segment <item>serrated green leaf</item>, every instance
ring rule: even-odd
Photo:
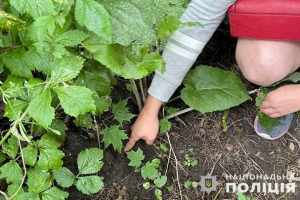
[[[29,82],[25,81],[24,86],[26,87],[27,91],[27,102],[29,102],[29,104],[32,100],[43,92],[45,86],[45,82],[43,80],[36,78],[31,78],[33,79],[29,79]]]
[[[32,166],[36,163],[37,157],[37,147],[31,146],[33,145],[28,145],[27,147],[23,148],[23,152],[24,160],[25,164]]]
[[[179,19],[183,13],[186,9],[188,3],[190,3],[190,1],[188,0],[167,0],[163,1],[159,0],[155,0],[154,2],[155,6],[156,10],[155,8],[156,21],[159,21],[166,17],[167,15],[171,15],[174,16]]]
[[[93,98],[92,97],[92,91],[84,87],[76,86],[68,86],[66,87],[58,87],[54,88],[54,90],[57,94],[60,101],[62,107],[66,113],[72,116],[77,117],[88,112],[92,111],[96,109]]]
[[[101,161],[99,161],[103,159],[103,151],[97,148],[89,148],[91,149],[86,149],[83,151],[79,153],[77,161],[78,166],[79,174],[89,174],[98,172],[102,167],[103,166],[103,162]]]
[[[19,12],[22,14],[26,13],[30,14],[33,18],[38,18],[38,17],[52,14],[54,10],[54,8],[53,4],[51,0],[21,0],[23,1],[15,0],[10,0],[11,5]]]
[[[102,131],[103,136],[104,134],[103,140],[105,148],[105,149],[110,145],[112,145],[114,149],[121,153],[122,148],[123,146],[122,141],[126,139],[128,139],[128,137],[125,133],[124,131],[119,129],[119,126],[113,125],[115,126],[107,127]]]
[[[10,197],[14,195],[17,191],[19,189],[19,185],[17,184],[12,184],[10,185],[9,185],[7,189],[7,193],[8,197]],[[24,193],[24,189],[22,188],[18,191],[17,195],[21,195],[20,194]],[[17,198],[12,198],[15,199]]]
[[[46,135],[43,135],[41,139],[38,144],[38,145],[40,148],[51,149],[58,149],[56,148],[60,147],[60,143],[57,142],[52,135],[48,134],[44,134]]]
[[[179,108],[170,107],[166,107],[165,109],[168,116],[169,115],[173,114],[179,111]]]
[[[6,160],[6,158],[5,153],[4,155],[1,151],[0,153],[0,163],[1,163]]]
[[[271,130],[274,127],[279,124],[279,119],[281,118],[273,118],[265,114],[266,113],[259,112],[258,115],[258,120],[259,124],[267,130]]]
[[[72,186],[74,182],[76,177],[68,168],[64,167],[62,167],[61,170],[57,171],[55,171],[53,172],[54,178],[58,184],[59,185],[62,187],[68,187]]]
[[[55,119],[52,121],[51,128],[60,132],[60,135],[58,135],[54,133],[51,130],[50,132],[54,138],[56,138],[60,140],[64,140],[65,138],[66,133],[64,132],[68,129],[67,128],[65,124],[62,120],[58,119]]]
[[[160,120],[160,133],[165,133],[171,130],[172,125],[170,121],[167,119],[164,119]]]
[[[104,76],[103,78],[103,75],[96,73],[91,72],[86,70],[82,70],[78,77],[75,84],[79,86],[84,86],[88,88],[93,91],[96,91],[98,95],[102,96],[107,95],[108,95],[111,93],[110,84]]]
[[[148,178],[152,180],[153,180],[159,177],[159,172],[157,168],[159,167],[159,165],[155,163],[149,162],[147,162],[146,165],[141,168],[141,174],[144,179]]]
[[[92,121],[91,114],[87,113],[83,115],[79,115],[74,121],[74,124],[79,127],[86,128],[91,128],[93,125]]]
[[[89,35],[81,31],[77,30],[71,30],[66,32],[65,32],[56,39],[55,42],[64,46],[73,46],[79,44],[86,39]]]
[[[2,145],[2,152],[8,155],[10,158],[15,159],[16,156],[18,152],[19,147],[18,140],[15,136],[12,135],[8,140],[7,142]]]
[[[25,79],[23,78],[11,75],[10,74],[1,86],[1,88],[5,94],[11,98],[20,97],[24,100],[26,99],[26,95],[24,89],[22,89]],[[0,95],[2,95],[2,91],[0,91]]]
[[[0,13],[0,29],[3,30],[16,30],[20,31],[26,27],[26,22],[22,21],[21,19],[17,18],[16,17],[1,10]]]
[[[28,178],[27,181],[28,191],[33,193],[37,193],[37,194],[46,190],[51,187],[52,181],[53,180],[50,173],[48,171],[44,171],[37,168],[32,168],[28,170],[28,175],[27,173]]]
[[[82,57],[72,56],[67,56],[67,57],[55,59],[51,66],[51,76],[50,81],[55,84],[68,81],[74,79],[79,73],[83,66],[84,59],[80,58]]]
[[[110,97],[111,96],[105,96],[99,97],[97,93],[94,92],[93,94],[93,98],[95,102],[96,110],[95,109],[95,114],[98,115],[102,114],[103,112],[108,110],[111,105],[112,101]]]
[[[33,68],[37,69],[38,71],[42,72],[47,75],[49,75],[50,71],[50,66],[51,56],[49,53],[45,53],[41,54],[38,52],[32,51],[34,50],[29,50],[27,53],[26,60],[27,64]]]
[[[34,119],[37,123],[46,128],[51,125],[52,121],[54,118],[54,113],[55,111],[53,107],[51,107],[51,102],[52,100],[51,93],[50,89],[47,89],[37,96],[29,103],[28,110],[29,115]]]
[[[17,48],[19,49],[15,49],[8,51],[6,51],[3,55],[3,60],[6,67],[10,70],[12,74],[17,76],[29,78],[32,78],[32,74],[31,72],[34,68],[34,66],[28,64],[26,60],[27,58],[27,56],[25,50],[22,48]]]
[[[162,176],[157,178],[154,180],[154,182],[155,186],[160,188],[164,186],[165,185],[167,180],[167,176]]]
[[[112,111],[114,115],[114,119],[116,119],[122,126],[123,122],[124,121],[130,121],[134,116],[133,114],[129,112],[128,108],[126,107],[128,99],[125,99],[120,101],[116,104],[113,104],[112,107]]]
[[[78,190],[85,194],[90,194],[99,192],[104,186],[104,184],[102,180],[99,176],[88,176],[84,177],[79,177],[77,182],[75,184]]]
[[[110,42],[112,39],[111,27],[110,18],[109,14],[103,6],[97,2],[93,0],[78,0],[76,1],[75,14],[75,18],[79,25],[84,26],[89,30],[93,32],[99,36]]]
[[[142,78],[156,70],[164,72],[165,68],[165,62],[161,56],[157,53],[149,53],[149,47],[142,45],[132,45],[125,47],[117,44],[107,45],[99,43],[93,43],[93,41],[89,40],[85,42],[84,41],[83,45],[87,50],[93,53],[94,59],[98,61],[110,69],[117,74],[127,79],[132,79],[130,78],[138,79]]]
[[[127,157],[130,161],[131,162],[127,165],[135,167],[139,167],[142,163],[141,161],[144,160],[145,157],[142,150],[139,147],[137,151],[135,151],[131,150],[131,151],[127,153]]]
[[[186,77],[184,81],[185,88],[181,92],[181,97],[187,105],[203,113],[211,112],[228,109],[232,107],[236,106],[250,99],[247,91],[240,79],[232,72],[226,71],[216,68],[205,66],[200,66],[195,69],[190,71]]]
[[[20,184],[22,182],[23,176],[23,172],[21,168],[18,163],[12,160],[10,162],[2,166],[0,169],[1,175],[0,173],[0,178],[5,178],[7,183]]]
[[[40,200],[39,194],[38,193],[30,192],[25,192],[27,193],[23,193],[19,195],[18,194],[17,200]]]
[[[35,28],[35,33],[37,37],[38,38],[33,38],[36,39],[40,42],[43,42],[45,38],[47,38],[48,35],[52,36],[55,30],[55,22],[53,17],[51,16],[44,16],[37,18],[35,22],[33,24],[34,30]]]
[[[64,153],[62,151],[54,149],[40,149],[40,153],[38,162],[37,163],[40,168],[44,170],[49,169],[56,170],[60,170],[62,166],[62,162],[63,163],[61,159],[64,157]]]
[[[61,190],[56,187],[53,187],[49,189],[42,193],[42,199],[45,200],[62,200],[66,199],[69,195],[70,194]]]
[[[113,30],[114,42],[118,43],[125,46],[129,45],[132,41],[138,41],[144,43],[151,44],[155,36],[155,32],[153,28],[154,21],[155,15],[154,5],[152,1],[130,0],[120,0],[116,1],[106,0],[101,0],[100,2],[107,10],[111,16],[111,21]]]
[[[20,115],[23,110],[27,105],[27,102],[20,100],[16,99],[12,99],[8,101],[6,106],[5,109],[4,116],[7,117],[12,121],[16,120],[20,118]]]

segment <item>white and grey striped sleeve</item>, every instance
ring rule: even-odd
[[[203,28],[197,26],[191,27],[186,27],[179,30],[174,33],[169,40],[163,52],[163,57],[166,62],[166,70],[163,74],[157,71],[156,71],[150,87],[148,93],[155,98],[163,102],[167,102],[171,97],[175,91],[182,82],[186,74],[192,66],[208,41],[211,37],[226,15],[228,8],[237,0],[193,0],[188,6],[188,7],[180,19],[183,22],[200,22],[203,26]]]

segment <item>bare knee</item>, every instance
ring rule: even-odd
[[[237,59],[237,61],[245,78],[251,82],[257,85],[264,86],[268,86],[282,79],[289,74],[286,71],[286,73],[280,70],[275,70],[279,68],[276,64],[275,64],[266,59],[257,59],[256,61],[250,62],[246,60],[248,59]]]
[[[294,61],[298,54],[291,56],[292,52],[298,50],[293,47],[293,44],[287,43],[281,43],[269,41],[263,41],[250,39],[240,38],[239,39],[236,50],[236,59],[239,66],[242,72],[246,79],[255,84],[262,86],[267,86],[272,84],[282,79],[297,69],[297,65]]]

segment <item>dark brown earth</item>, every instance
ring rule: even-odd
[[[236,194],[225,193],[226,175],[248,175],[252,174],[257,175],[285,174],[289,171],[300,172],[300,142],[299,116],[295,116],[293,124],[286,136],[276,141],[270,141],[260,138],[255,134],[252,126],[256,113],[256,109],[253,101],[249,101],[237,107],[230,109],[228,117],[226,121],[229,128],[227,132],[223,132],[222,120],[223,112],[204,114],[194,111],[181,115],[177,118],[171,120],[172,128],[169,133],[171,145],[173,146],[177,159],[178,170],[176,170],[176,163],[173,154],[163,153],[159,147],[161,143],[165,143],[169,148],[170,145],[166,134],[159,136],[153,146],[148,146],[141,140],[134,149],[140,147],[146,156],[144,163],[160,156],[163,174],[168,169],[167,173],[168,179],[166,186],[173,186],[174,190],[170,192],[163,188],[163,199],[180,199],[178,181],[180,182],[183,198],[212,200],[219,199],[237,199]],[[134,172],[134,168],[128,166],[129,161],[124,153],[114,152],[112,148],[107,148],[104,155],[104,166],[99,174],[104,177],[105,189],[98,194],[87,196],[80,193],[74,188],[69,189],[70,194],[69,199],[74,200],[113,199],[111,200],[155,199],[153,188],[147,191],[141,186],[145,182],[139,172]],[[234,60],[234,52],[236,40],[230,37],[228,30],[220,28],[209,43],[196,64],[204,64],[230,70],[238,74],[244,82],[248,90],[259,88],[244,80]],[[76,174],[76,159],[79,152],[86,148],[98,147],[97,138],[93,138],[93,130],[90,135],[84,130],[76,128],[70,128],[67,134],[66,142],[63,148],[66,154],[63,164]],[[207,174],[213,170],[219,182],[217,190],[208,194],[194,188],[184,189],[183,184],[188,180],[199,182],[201,177]],[[116,102],[131,95],[129,102],[131,112],[138,114],[134,98],[125,88],[120,86],[125,84],[124,80],[119,80],[119,84],[113,89],[113,101]],[[297,187],[295,194],[282,194],[246,193],[253,199],[300,200],[300,192]],[[184,155],[189,153],[189,149],[193,150],[191,157],[198,160],[198,165],[193,167],[184,166]],[[180,99],[166,105],[182,109],[187,107]],[[129,133],[131,123],[124,123],[123,129]],[[108,119],[107,123],[114,123],[109,121],[110,113],[104,115],[98,120]],[[274,180],[266,180],[266,183],[274,183]],[[250,185],[254,182],[248,181]],[[177,182],[177,172],[179,177]]]

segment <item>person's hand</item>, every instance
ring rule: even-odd
[[[299,84],[296,84],[292,85],[288,85],[282,86],[271,92],[270,92],[262,103],[260,107],[260,111],[268,115],[273,118],[281,117],[282,116],[299,111],[300,109],[300,86]]]
[[[130,151],[137,141],[141,139],[145,140],[148,145],[152,145],[158,133],[159,129],[159,124],[158,113],[160,108],[162,104],[163,103],[150,96],[148,96],[147,100],[143,109],[139,115],[137,119],[131,128],[131,136],[129,140],[124,149],[125,152]]]

